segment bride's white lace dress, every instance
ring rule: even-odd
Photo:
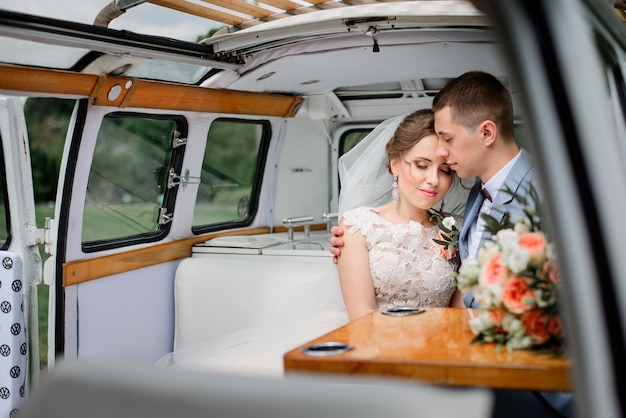
[[[455,267],[454,263],[443,258],[440,253],[438,244],[433,241],[437,236],[439,231],[436,226],[426,227],[416,221],[408,224],[394,224],[382,218],[374,208],[361,207],[347,211],[342,215],[349,234],[358,231],[365,237],[369,255],[369,260],[378,308],[383,309],[400,306],[447,307],[455,290],[454,281],[450,274]]]

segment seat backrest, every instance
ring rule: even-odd
[[[204,254],[183,260],[177,269],[175,283],[175,330],[174,351],[179,350],[247,328],[265,321],[289,321],[291,317],[284,312],[298,312],[301,318],[308,309],[310,316],[320,315],[323,311],[344,309],[340,294],[336,267],[328,257],[312,257],[291,255]]]

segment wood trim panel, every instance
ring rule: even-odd
[[[241,17],[203,6],[182,0],[151,0],[150,2],[157,5],[196,16],[223,23],[227,25],[237,26],[249,20],[248,18]]]
[[[17,67],[2,65],[0,68],[0,89],[19,91],[50,93],[54,93],[62,95],[75,95],[89,97],[93,94],[97,94],[101,89],[104,79],[98,75],[74,73],[52,70],[46,70],[37,68]]]
[[[310,230],[313,231],[319,231],[327,229],[327,225],[325,224],[311,224],[310,226]],[[282,226],[276,226],[273,228],[273,232],[276,233],[281,233],[288,232],[288,228],[285,227],[281,225]],[[294,227],[294,231],[304,231],[304,227],[302,226],[297,226],[299,227]]]
[[[268,116],[293,117],[304,100],[300,97],[274,94],[246,92],[221,89],[212,89],[195,86],[134,79],[130,78],[78,73],[68,71],[0,65],[0,90],[67,95],[90,97],[94,104],[102,106],[125,107],[237,114]],[[109,95],[114,90],[119,90],[119,94]]]
[[[241,231],[241,230],[224,233],[218,233],[180,240],[116,254],[90,259],[65,263],[63,267],[63,286],[70,286],[129,271],[180,259],[190,257],[192,250],[192,246],[218,236],[239,235],[249,235],[270,233],[269,228],[256,228]]]
[[[271,95],[239,91],[210,89],[193,86],[189,86],[143,81],[137,81],[138,85],[128,103],[128,107],[145,108],[143,107],[179,110],[191,110],[205,112],[291,117],[295,115],[297,108],[305,100],[293,96]]]
[[[257,25],[263,21],[267,21],[289,16],[311,12],[320,9],[330,9],[349,6],[355,4],[374,4],[392,0],[304,0],[313,6],[309,6],[289,0],[258,0],[259,3],[272,7],[274,11],[237,0],[201,0],[206,3],[221,8],[205,7],[182,0],[151,0],[152,3],[175,10],[191,14],[240,28],[245,28]],[[221,11],[220,9],[233,11],[245,16],[241,17]],[[264,10],[268,10],[270,14],[266,14]]]
[[[228,0],[228,7],[233,11],[250,15],[256,18],[264,18],[274,13],[274,12],[264,8],[239,0]],[[221,6],[225,3],[224,0],[202,0],[203,2],[212,4],[217,6]]]
[[[292,12],[296,9],[305,7],[301,4],[293,2],[289,0],[256,0],[259,2],[278,9],[282,9],[284,11]]]

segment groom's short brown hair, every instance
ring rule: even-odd
[[[453,121],[460,124],[469,129],[475,129],[482,121],[491,120],[496,124],[501,135],[504,139],[513,138],[513,106],[510,92],[503,83],[491,74],[479,71],[470,71],[449,82],[435,97],[432,104],[432,110],[436,112],[450,105]]]

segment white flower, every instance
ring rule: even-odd
[[[479,278],[481,271],[481,267],[478,261],[475,257],[469,257],[460,265],[459,272],[457,278],[458,282],[458,286],[462,289],[467,289],[478,283]]]
[[[487,263],[489,259],[491,259],[494,254],[501,251],[500,246],[496,242],[492,241],[487,241],[483,243],[481,248],[478,253],[478,260],[480,263],[482,265]]]
[[[531,231],[530,225],[526,222],[528,222],[526,218],[521,218],[520,221],[515,224],[514,229],[517,234],[522,235]]]
[[[454,218],[450,216],[443,218],[442,224],[444,227],[450,230],[451,230],[454,225],[455,227],[456,222]]]
[[[483,286],[474,289],[474,297],[478,303],[482,306],[498,306],[502,303],[503,295],[503,291],[502,287],[498,283],[493,285]]]
[[[510,350],[519,349],[524,349],[528,348],[532,346],[532,342],[531,339],[524,334],[525,335],[516,335],[511,338],[507,344],[507,348]]]
[[[514,230],[510,229],[502,229],[496,234],[496,238],[497,242],[500,246],[502,248],[503,252],[507,252],[511,250],[511,248],[516,247],[519,236]]]
[[[529,263],[531,259],[530,254],[527,250],[521,248],[517,245],[511,247],[507,253],[503,254],[503,262],[513,273],[517,274],[523,271],[527,268]]]
[[[512,334],[514,334],[519,331],[523,331],[522,323],[516,316],[509,313],[506,313],[503,317],[502,321],[502,325],[503,329]]]
[[[469,322],[470,328],[472,332],[476,335],[481,334],[487,334],[495,325],[489,316],[482,313],[479,316],[471,318]]]

